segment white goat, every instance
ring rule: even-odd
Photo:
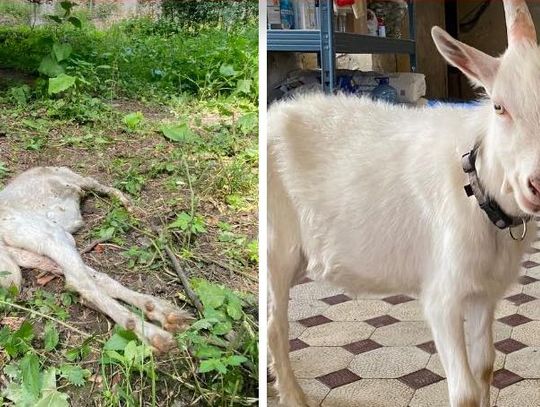
[[[540,54],[531,17],[524,0],[504,0],[509,48],[500,58],[494,58],[455,40],[437,26],[433,28],[432,35],[440,53],[486,91],[488,97],[476,107],[469,109],[446,107],[412,109],[345,96],[310,95],[276,104],[269,110],[268,183],[268,261],[270,294],[269,345],[281,404],[288,407],[307,406],[306,400],[293,374],[288,354],[288,331],[287,312],[290,286],[306,274],[335,283],[353,292],[408,293],[419,297],[434,337],[448,380],[451,407],[488,407],[494,360],[492,325],[496,303],[519,274],[521,258],[537,231],[529,217],[540,212]],[[479,206],[483,194],[499,205],[489,213],[506,218],[514,228],[515,239],[505,230],[499,229]],[[462,155],[474,149],[476,156],[476,172],[466,174],[462,168]],[[466,196],[464,186],[470,182],[478,198]]]
[[[19,267],[32,268],[59,274],[64,274],[67,286],[79,292],[84,300],[93,307],[107,315],[122,327],[132,330],[144,341],[148,343],[158,352],[167,351],[175,345],[172,333],[184,329],[190,317],[188,313],[158,298],[132,291],[110,277],[85,265],[76,248],[72,233],[76,232],[83,224],[79,208],[81,197],[88,191],[92,190],[98,193],[115,196],[129,209],[129,201],[120,191],[100,184],[94,179],[80,176],[66,168],[48,167],[36,167],[17,176],[0,192],[0,271],[9,272],[7,276],[0,277],[0,285],[7,287],[13,284],[21,288],[21,273]],[[150,320],[158,322],[162,327],[144,321],[138,316],[119,303],[117,299],[140,308]]]

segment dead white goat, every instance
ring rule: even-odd
[[[96,309],[107,315],[119,325],[136,333],[139,338],[152,346],[156,351],[161,352],[171,349],[175,343],[172,333],[183,330],[190,318],[188,313],[161,299],[132,291],[110,277],[85,265],[75,246],[75,241],[72,235],[83,225],[80,209],[80,199],[86,192],[91,191],[116,197],[129,209],[129,201],[120,191],[100,184],[94,179],[80,176],[66,168],[48,167],[36,167],[16,176],[0,193],[0,270],[10,274],[0,277],[0,285],[7,287],[13,284],[21,288],[21,276],[20,267],[37,269],[64,275],[68,287],[80,293],[83,299]],[[142,309],[149,320],[159,323],[160,326],[147,322],[121,304],[117,299]]]
[[[504,0],[509,46],[502,56],[494,58],[459,42],[437,27],[431,32],[437,47],[448,62],[463,71],[475,84],[484,87],[488,97],[471,109],[445,107],[412,109],[345,96],[310,95],[277,104],[269,110],[268,183],[268,260],[270,293],[269,344],[281,404],[288,407],[306,406],[305,398],[293,374],[288,354],[288,331],[287,312],[290,286],[305,274],[332,282],[353,292],[390,293],[408,293],[420,298],[447,376],[451,407],[488,407],[494,359],[492,327],[495,305],[518,275],[523,254],[535,235],[535,226],[529,216],[540,213],[540,52],[530,14],[523,0]],[[485,212],[478,204],[487,196],[492,207]],[[467,197],[463,187],[470,183],[475,196]]]

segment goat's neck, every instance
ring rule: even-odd
[[[479,147],[476,164],[478,174],[481,183],[486,193],[495,200],[508,215],[517,216],[522,214],[514,198],[513,194],[504,188],[505,178],[506,177],[504,169],[498,157],[488,139],[485,115],[480,120],[480,115],[479,117],[476,133],[476,142]]]

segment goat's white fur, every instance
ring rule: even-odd
[[[36,167],[17,176],[0,192],[0,270],[11,273],[0,278],[0,285],[7,287],[13,284],[21,288],[21,273],[19,267],[32,268],[64,275],[67,285],[80,293],[83,299],[93,307],[107,315],[122,327],[132,330],[144,341],[150,344],[157,352],[169,350],[175,343],[171,332],[182,330],[190,318],[189,314],[166,302],[153,296],[135,292],[123,286],[112,278],[85,265],[76,248],[72,234],[84,224],[79,209],[81,197],[90,190],[103,194],[115,196],[130,210],[129,200],[118,190],[103,185],[91,178],[80,176],[66,168],[48,167]],[[117,301],[117,299],[140,308],[150,320],[158,322],[162,327],[144,321]]]
[[[307,406],[306,400],[294,376],[288,356],[288,334],[287,307],[290,287],[305,274],[337,284],[354,293],[406,293],[419,297],[430,325],[448,381],[451,407],[488,407],[494,357],[492,326],[496,303],[518,275],[523,254],[537,232],[532,221],[524,241],[512,240],[507,230],[500,231],[491,223],[474,198],[467,198],[462,187],[469,182],[461,167],[461,156],[480,143],[477,166],[480,179],[487,192],[511,215],[537,214],[540,206],[531,206],[530,201],[538,202],[527,186],[529,178],[540,179],[540,51],[528,41],[514,45],[499,59],[479,53],[435,29],[433,36],[443,56],[484,87],[491,98],[470,109],[447,107],[412,109],[345,96],[308,95],[273,105],[268,114],[268,264],[270,297],[269,346],[281,404],[288,407]],[[493,103],[504,104],[513,116],[501,117],[494,112]],[[522,13],[524,1],[510,0]]]

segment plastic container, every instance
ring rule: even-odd
[[[295,29],[295,22],[294,5],[292,0],[280,0],[280,4],[281,22],[283,29]]]
[[[347,22],[347,10],[344,8],[338,8],[337,12],[336,23],[336,31],[341,32],[346,32],[347,30],[346,26]]]
[[[281,19],[280,4],[280,0],[268,0],[267,5],[267,29],[282,29]]]
[[[378,81],[378,86],[375,87],[371,93],[372,99],[377,100],[385,101],[385,102],[393,104],[397,103],[398,95],[396,89],[389,85],[389,77],[379,77],[375,79]]]

